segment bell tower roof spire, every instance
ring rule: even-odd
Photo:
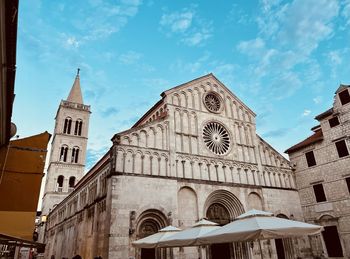
[[[68,97],[67,100],[68,101],[74,103],[84,104],[83,103],[83,99],[80,84],[80,78],[79,74],[80,72],[80,68],[77,69],[77,74],[75,78],[75,80],[72,87]]]

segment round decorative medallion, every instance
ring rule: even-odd
[[[209,122],[204,126],[203,131],[203,139],[205,144],[209,150],[218,155],[223,155],[227,153],[230,147],[230,137],[229,133],[225,127],[219,123],[215,122]]]
[[[222,107],[222,103],[221,98],[219,95],[214,92],[210,92],[205,95],[203,100],[205,105],[208,110],[212,112],[217,113],[221,112]]]

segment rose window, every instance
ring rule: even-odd
[[[230,147],[230,136],[228,132],[224,126],[216,122],[209,122],[204,126],[203,131],[203,139],[205,144],[209,150],[218,155],[223,155],[227,153]]]
[[[207,109],[212,112],[216,113],[220,112],[222,106],[221,103],[221,98],[217,94],[213,92],[209,92],[209,93],[205,95],[204,99],[204,103]]]

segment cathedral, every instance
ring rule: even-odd
[[[161,228],[171,225],[184,229],[191,226],[200,219],[205,218],[222,225],[232,221],[241,214],[253,208],[273,212],[275,216],[303,221],[302,211],[293,173],[288,161],[256,133],[255,113],[211,73],[165,91],[161,95],[161,99],[129,129],[115,134],[108,152],[83,176],[90,110],[90,106],[83,104],[78,74],[67,100],[62,101],[58,109],[42,209],[48,216],[45,228],[46,258],[71,258],[77,254],[86,259],[95,257],[128,259],[165,258],[207,259],[246,258],[308,258],[311,254],[308,238],[279,239],[262,241],[262,256],[257,243],[241,243],[219,244],[209,246],[168,249],[135,249],[131,242],[157,232]]]

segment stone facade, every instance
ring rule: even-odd
[[[298,194],[295,188],[294,175],[287,160],[256,134],[255,114],[231,92],[214,75],[210,74],[161,93],[162,99],[153,106],[131,129],[117,134],[112,138],[113,144],[109,151],[80,181],[73,192],[49,214],[47,229],[48,242],[46,252],[48,257],[54,255],[58,258],[79,254],[85,258],[100,256],[104,258],[164,258],[172,252],[168,248],[158,251],[132,248],[131,242],[153,233],[170,224],[183,228],[190,227],[198,220],[204,217],[222,224],[232,221],[235,217],[252,208],[272,211],[277,216],[302,220],[302,213]],[[260,258],[258,243],[249,244],[239,244],[218,246],[174,249],[173,258]],[[308,239],[284,239],[278,247],[284,246],[285,258],[309,257]],[[277,259],[276,246],[274,240],[262,242],[263,253]]]
[[[314,238],[312,242],[312,247],[315,254],[321,254],[322,250],[326,256],[340,258],[350,258],[350,175],[349,143],[350,129],[350,96],[348,100],[346,96],[349,92],[349,86],[341,85],[335,94],[333,107],[325,112],[315,117],[319,121],[319,125],[313,128],[314,134],[305,140],[292,147],[286,151],[289,155],[291,163],[294,165],[295,170],[296,184],[300,197],[303,213],[306,221],[323,225],[326,229],[321,236]],[[340,95],[344,95],[344,100],[340,100]]]

